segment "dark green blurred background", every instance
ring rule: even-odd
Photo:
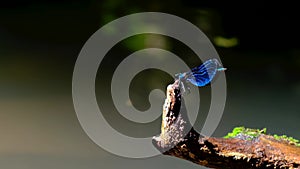
[[[255,1],[234,3],[229,1],[224,2],[195,0],[185,1],[149,1],[145,2],[135,1],[108,0],[104,1],[49,1],[29,1],[13,0],[8,2],[0,2],[0,135],[0,168],[11,169],[24,169],[53,168],[57,169],[136,168],[202,168],[191,163],[177,159],[161,156],[145,159],[128,159],[115,156],[101,149],[91,141],[81,128],[74,110],[72,100],[72,72],[77,57],[83,45],[90,36],[102,26],[111,21],[125,15],[138,12],[153,11],[169,13],[183,18],[198,26],[208,37],[215,46],[222,60],[224,66],[228,68],[226,72],[228,91],[226,107],[222,120],[214,135],[223,136],[236,125],[258,128],[266,127],[270,133],[285,134],[300,138],[299,128],[300,112],[299,104],[300,92],[300,51],[299,14],[296,4]],[[114,69],[125,57],[134,51],[148,47],[161,47],[175,53],[183,59],[192,67],[201,64],[195,55],[182,43],[173,39],[150,34],[131,37],[116,45],[105,58],[105,66],[99,69],[99,74],[104,74],[107,80],[98,79],[96,93],[101,97],[102,92],[110,91],[107,84]],[[147,91],[154,88],[161,88],[163,91],[167,84],[173,82],[171,77],[159,71],[149,70],[137,76],[132,86],[144,86],[137,91],[132,90],[132,101],[135,106],[142,110],[147,108]],[[143,125],[127,122],[115,113],[107,112],[106,117],[111,124],[121,132],[140,137],[154,135],[159,133],[159,119],[152,123]],[[206,97],[201,103],[201,111],[205,112],[209,105],[209,87],[204,87],[199,93]],[[200,127],[206,116],[198,118],[196,126]],[[99,103],[99,105],[111,105],[108,99]]]

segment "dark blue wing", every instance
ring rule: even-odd
[[[218,69],[218,66],[221,64],[215,59],[212,59],[208,60],[201,65],[192,69],[190,75],[185,79],[194,85],[197,86],[204,86],[211,82],[214,77],[215,76]]]

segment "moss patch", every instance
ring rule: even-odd
[[[280,140],[284,140],[288,142],[290,143],[288,144],[294,144],[292,145],[300,146],[300,141],[292,137],[287,137],[289,136],[283,135],[279,136],[275,134],[275,135],[272,136],[277,140],[282,141]]]
[[[232,130],[233,131],[229,133],[223,138],[236,138],[246,140],[253,140],[257,138],[262,134],[268,134],[266,133],[267,129],[266,128],[260,129],[256,129],[246,128],[242,126],[238,126],[240,127],[236,127]],[[290,144],[298,146],[300,146],[300,141],[292,137],[289,137],[285,135],[281,135],[281,136],[275,134],[275,135],[272,136],[277,140],[282,141],[282,140],[286,141]]]
[[[256,129],[246,128],[242,126],[239,127],[235,127],[232,132],[227,134],[227,135],[223,137],[226,138],[237,138],[245,140],[251,140],[256,139],[259,135],[264,134],[266,134],[266,128],[262,129]]]

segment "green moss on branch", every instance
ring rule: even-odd
[[[244,126],[238,126],[240,127],[236,127],[232,130],[233,131],[229,133],[223,138],[236,138],[246,140],[252,140],[257,139],[260,135],[264,134],[267,135],[267,130],[266,128],[260,129],[245,128]],[[274,137],[274,139],[278,140],[279,141],[285,141],[292,145],[300,146],[300,141],[292,137],[287,136],[285,135],[281,135],[281,136],[274,134],[276,135],[268,135]]]

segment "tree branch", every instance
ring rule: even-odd
[[[161,134],[157,137],[153,137],[153,143],[163,154],[178,157],[206,167],[224,169],[246,169],[277,168],[300,169],[300,147],[296,146],[285,140],[278,140],[272,136],[261,133],[258,136],[251,139],[245,137],[227,138],[228,139],[223,138],[205,137],[196,132],[190,125],[187,115],[183,99],[180,92],[179,82],[175,80],[174,84],[167,86],[167,97],[163,109],[163,114],[161,130]]]

